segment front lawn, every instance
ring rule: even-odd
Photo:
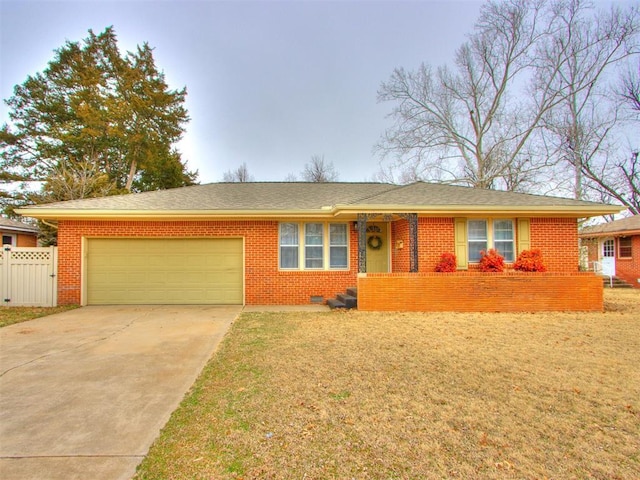
[[[59,306],[57,307],[0,307],[0,328],[13,324],[18,323],[53,314],[69,310],[78,307],[76,306]]]
[[[162,432],[139,469],[136,479],[439,479],[450,478],[515,479],[570,478],[617,479],[640,478],[640,291],[606,290],[606,313],[504,314],[376,314],[360,312],[301,313],[244,313]]]

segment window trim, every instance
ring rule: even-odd
[[[506,221],[511,222],[511,228],[512,236],[511,240],[498,240],[498,242],[512,242],[513,259],[507,260],[505,257],[505,263],[510,264],[514,263],[516,261],[517,251],[517,241],[516,222],[514,218],[491,217],[486,218],[467,218],[466,227],[466,238],[467,258],[468,264],[478,265],[480,261],[471,259],[471,250],[469,246],[471,240],[469,233],[470,232],[469,223],[475,221],[484,221],[486,226],[486,241],[487,249],[495,249],[495,222]],[[502,252],[499,253],[504,256]]]
[[[16,234],[8,233],[4,233],[2,234],[3,240],[2,244],[5,245],[4,238],[5,237],[11,238],[11,243],[7,244],[15,247],[17,244],[17,236]]]
[[[305,222],[291,221],[280,221],[278,229],[278,271],[306,271],[310,272],[331,271],[349,271],[351,267],[350,249],[351,237],[350,233],[349,222],[303,221]],[[281,247],[282,249],[281,239],[281,224],[295,224],[298,228],[298,267],[288,268],[282,266]],[[322,267],[306,267],[306,226],[309,224],[318,224],[322,225],[322,245],[308,245],[322,247]],[[330,225],[344,225],[346,232],[346,245],[330,245]],[[331,267],[331,262],[330,253],[332,247],[346,248],[347,258],[347,263],[346,267]]]

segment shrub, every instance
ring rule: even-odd
[[[503,272],[504,268],[504,258],[494,249],[490,249],[487,251],[481,251],[481,257],[479,265],[480,272]]]
[[[546,268],[543,262],[541,253],[540,249],[532,249],[530,250],[524,250],[519,254],[517,259],[514,265],[514,269],[519,271],[532,272],[545,272]]]
[[[435,272],[455,272],[457,269],[457,263],[456,256],[451,253],[446,252],[442,254],[438,264],[436,265]]]

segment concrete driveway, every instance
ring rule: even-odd
[[[129,479],[166,422],[215,350],[242,307],[193,306],[113,306],[109,307],[86,307],[0,329],[0,476],[3,480],[24,479]]]

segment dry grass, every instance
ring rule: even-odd
[[[69,310],[78,307],[76,306],[60,306],[58,307],[0,307],[0,328],[17,323],[23,322],[37,318]]]
[[[362,312],[314,314],[245,314],[232,326],[232,331],[161,434],[137,473],[137,479],[397,479],[481,478],[486,479],[640,479],[640,291],[607,291],[605,314],[564,313],[540,314],[376,314]]]

